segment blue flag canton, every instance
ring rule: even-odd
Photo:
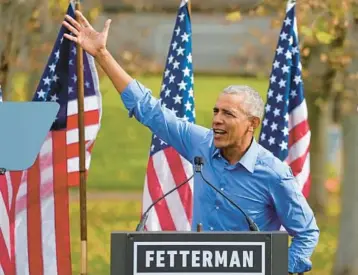
[[[77,52],[75,43],[63,37],[64,33],[70,33],[66,28],[61,27],[51,54],[33,98],[33,101],[50,101],[60,103],[60,108],[55,121],[50,130],[61,130],[66,128],[67,124],[67,120],[68,102],[77,100]],[[84,90],[85,96],[95,95],[95,91],[92,74],[87,56],[84,52],[83,57],[84,79]],[[67,13],[67,14],[74,18],[74,10],[72,4],[70,4]]]
[[[192,58],[192,37],[191,22],[187,4],[185,4],[179,8],[173,33],[167,59],[161,88],[160,99],[162,106],[169,109],[176,114],[176,116],[188,122],[195,123],[195,110],[193,86],[194,80]],[[168,144],[154,135],[153,135],[150,153],[152,155],[161,150],[169,146]]]
[[[276,49],[275,58],[273,63],[265,110],[260,137],[260,144],[273,153],[277,157],[284,161],[288,155],[289,131],[289,120],[291,111],[301,104],[304,99],[302,76],[301,72],[302,68],[300,60],[298,37],[295,19],[295,5],[287,11],[281,31],[278,44]]]

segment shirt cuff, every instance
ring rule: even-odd
[[[300,257],[296,255],[289,255],[288,264],[288,271],[291,273],[301,273],[309,271],[312,269],[312,263],[309,259]]]
[[[137,105],[137,104],[146,94],[151,92],[148,89],[138,81],[134,79],[127,85],[127,86],[124,91],[120,94],[122,100],[126,108],[129,112],[129,117],[133,116],[134,109]]]

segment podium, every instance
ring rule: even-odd
[[[35,161],[38,154],[55,119],[60,107],[59,103],[53,102],[0,102],[0,115],[1,119],[0,130],[0,174],[4,174],[7,170],[12,171],[18,171],[25,170],[32,166]]]
[[[274,232],[112,232],[111,237],[111,250],[110,275],[188,275],[194,275],[199,274],[204,275],[284,275],[288,275],[288,232]]]

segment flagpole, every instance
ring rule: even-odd
[[[79,162],[80,184],[79,188],[80,204],[80,224],[81,246],[81,270],[80,275],[87,275],[87,219],[86,186],[86,165],[85,144],[84,111],[84,78],[83,55],[83,51],[80,45],[77,43],[77,73],[78,111],[78,118],[79,140]],[[75,0],[75,9],[80,11],[80,0]],[[76,15],[76,20],[80,19]]]
[[[191,20],[191,14],[192,16],[191,11],[191,0],[188,0],[188,10],[190,18]]]

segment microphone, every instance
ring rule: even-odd
[[[205,179],[202,173],[201,168],[201,167],[204,163],[203,164],[203,159],[200,157],[196,156],[194,159],[195,168],[195,172],[199,172],[200,173],[203,180],[211,187],[216,191],[219,193],[235,207],[241,212],[244,216],[245,217],[250,229],[250,231],[259,231],[259,229],[255,222],[243,211],[241,207],[240,207],[233,201],[228,197],[221,191]]]
[[[147,209],[142,216],[142,217],[139,223],[136,228],[136,231],[144,231],[144,228],[149,215],[149,211],[160,201],[173,192],[178,189],[189,181],[193,178],[195,173],[192,176],[169,191],[152,203]]]

